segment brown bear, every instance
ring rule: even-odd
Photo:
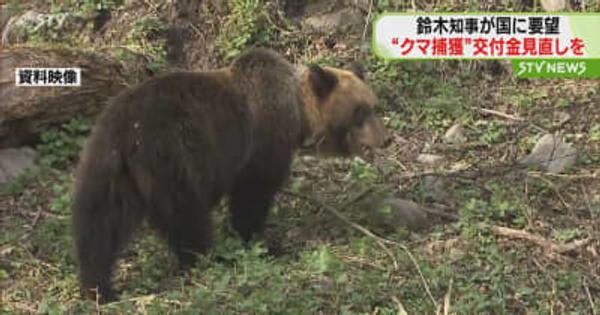
[[[261,231],[275,195],[287,179],[295,150],[304,144],[323,154],[353,155],[362,153],[364,149],[381,147],[389,140],[383,124],[373,110],[378,100],[358,74],[344,70],[319,66],[295,67],[278,54],[268,49],[256,48],[238,57],[229,67],[207,72],[177,72],[153,78],[119,95],[111,101],[97,120],[80,160],[75,186],[73,209],[73,223],[82,293],[104,302],[116,299],[111,282],[112,271],[118,254],[145,219],[163,235],[183,266],[192,265],[196,253],[206,252],[211,243],[211,209],[226,195],[230,197],[231,224],[245,242]]]

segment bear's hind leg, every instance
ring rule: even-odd
[[[174,251],[178,258],[179,263],[182,269],[190,268],[196,261],[196,255],[205,253],[209,248],[212,242],[212,230],[210,209],[198,209],[198,206],[191,209],[179,209],[189,212],[178,219],[174,230],[170,232],[169,241],[170,245]],[[196,211],[191,214],[190,211]]]
[[[209,249],[212,243],[212,221],[210,208],[195,194],[190,192],[186,193],[179,192],[174,195],[175,202],[162,202],[163,208],[161,214],[152,218],[151,222],[161,233],[166,239],[170,247],[177,257],[181,268],[185,269],[192,266],[196,260],[196,255],[204,253]],[[162,198],[169,198],[165,196]]]
[[[80,285],[82,295],[94,299],[98,298],[100,303],[112,302],[117,298],[112,286],[112,273],[119,251],[124,248],[135,230],[139,226],[140,218],[136,209],[131,209],[120,200],[112,200],[100,207],[85,207],[83,202],[78,203],[74,210],[75,218],[74,226],[75,230],[76,246],[80,272]]]

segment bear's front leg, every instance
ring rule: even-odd
[[[250,163],[238,177],[230,194],[230,209],[232,226],[245,242],[249,242],[254,236],[263,232],[268,212],[273,203],[275,196],[287,178],[289,173],[291,161],[291,152],[282,149],[283,152],[275,156],[271,156],[267,158],[255,158],[256,163]],[[270,161],[270,165],[265,165],[265,161]]]
[[[240,187],[232,192],[230,208],[231,214],[231,223],[234,229],[245,242],[251,241],[253,237],[263,232],[268,212],[272,204],[276,190],[270,189],[266,189],[259,184],[254,187]]]

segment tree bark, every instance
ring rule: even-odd
[[[172,0],[167,7],[168,13],[168,20],[169,26],[166,35],[166,60],[172,67],[189,70],[207,70],[221,65],[219,62],[219,55],[217,51],[216,42],[220,27],[218,21],[227,14],[228,10],[226,2],[215,0],[204,1],[198,0]]]
[[[101,111],[108,98],[118,93],[127,87],[125,76],[122,65],[116,60],[89,53],[79,52],[66,49],[21,48],[0,48],[0,148],[29,144],[37,140],[40,133],[51,127],[65,122],[78,115],[85,117],[93,117]],[[81,87],[18,87],[15,83],[15,70],[19,67],[81,67]]]

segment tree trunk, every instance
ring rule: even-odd
[[[168,17],[169,25],[166,36],[166,59],[171,66],[182,69],[207,70],[215,67],[220,66],[216,44],[215,42],[219,32],[219,21],[221,17],[227,14],[227,7],[226,2],[215,0],[206,1],[194,0],[171,0],[168,6]]]
[[[66,49],[54,49],[22,48],[0,48],[0,148],[14,146],[31,143],[38,139],[39,134],[48,128],[65,122],[78,115],[85,117],[92,117],[100,112],[104,106],[107,99],[121,91],[127,86],[123,69],[120,63],[114,60],[93,54],[73,51]],[[81,68],[81,87],[17,87],[15,83],[15,69],[19,67],[76,67]]]

